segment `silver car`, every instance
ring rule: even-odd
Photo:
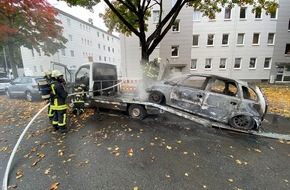
[[[228,124],[233,127],[243,129],[254,129],[259,127],[267,110],[267,102],[261,90],[256,86],[252,85],[248,82],[226,78],[214,75],[204,74],[188,74],[190,75],[185,75],[164,81],[160,81],[152,85],[146,90],[149,94],[149,101],[155,103],[168,105],[182,110],[191,113],[205,117],[214,120]]]
[[[33,101],[36,100],[41,99],[41,97],[38,86],[38,82],[39,80],[43,80],[43,77],[18,77],[9,84],[5,89],[6,96],[7,98],[20,97],[25,98],[29,101]]]
[[[6,92],[5,91],[5,87],[10,84],[12,80],[8,78],[0,78],[0,93]]]

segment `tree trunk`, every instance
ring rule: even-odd
[[[13,77],[16,78],[18,77],[18,73],[17,71],[16,64],[14,56],[14,46],[13,42],[8,42],[8,54],[10,62],[11,70],[12,68]]]

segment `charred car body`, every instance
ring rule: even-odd
[[[204,74],[188,74],[190,75],[185,75],[164,81],[160,81],[152,85],[145,90],[149,93],[149,101],[155,103],[168,105],[182,110],[191,113],[205,117],[214,120],[228,124],[233,127],[244,129],[253,129],[259,127],[267,110],[267,102],[261,90],[256,86],[244,81],[235,80],[214,75]]]

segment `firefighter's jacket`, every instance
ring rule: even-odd
[[[55,80],[54,79],[51,83],[51,109],[54,110],[65,110],[67,107],[66,102],[66,98],[68,95],[68,94],[65,90],[63,84]]]

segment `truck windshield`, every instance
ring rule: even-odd
[[[89,85],[89,74],[90,66],[88,65],[84,65],[86,66],[81,67],[76,74],[75,78],[76,76],[76,79],[75,80],[77,85],[83,84],[87,86]]]

